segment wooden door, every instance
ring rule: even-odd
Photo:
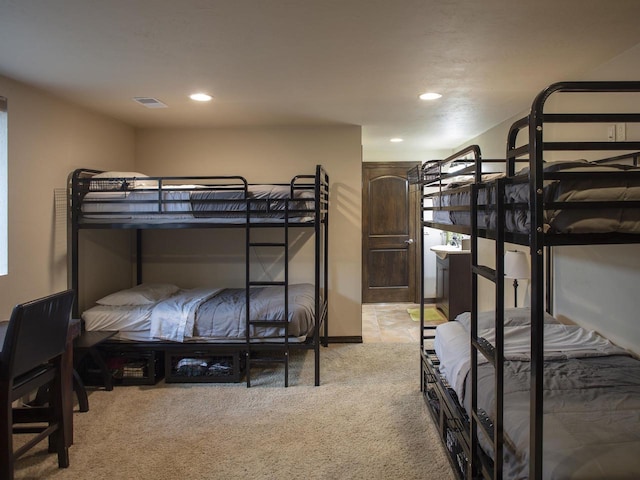
[[[416,262],[416,253],[419,249],[419,239],[417,235],[417,191],[411,188],[407,179],[407,171],[419,162],[394,162],[384,163],[372,162],[363,164],[363,201],[362,242],[363,286],[362,299],[363,303],[406,302],[415,302],[417,298],[416,275],[420,271]]]

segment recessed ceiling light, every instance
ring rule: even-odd
[[[208,94],[204,93],[195,93],[190,95],[190,98],[193,100],[203,102],[211,101],[212,100],[212,96]]]
[[[399,138],[395,137],[397,138],[392,138],[391,137],[390,142],[394,143],[398,143],[403,142],[403,139],[401,138]]]
[[[434,92],[429,92],[419,95],[420,100],[434,100],[438,99],[442,97],[442,95]]]

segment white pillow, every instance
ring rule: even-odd
[[[154,180],[142,180],[149,177],[147,175],[137,172],[115,171],[108,171],[99,173],[91,177],[90,190],[126,190],[136,188],[144,188],[146,187],[157,188],[158,182]]]
[[[137,172],[115,171],[107,171],[96,174],[90,178],[119,178],[140,177],[147,177],[147,175]]]
[[[106,296],[96,301],[97,304],[111,306],[140,305],[145,305],[155,303],[170,296],[178,291],[180,287],[170,284],[142,284],[132,288],[119,291]]]

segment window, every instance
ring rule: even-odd
[[[0,96],[0,275],[7,275],[8,271],[8,157],[8,141],[7,98]]]

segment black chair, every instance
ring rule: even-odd
[[[0,357],[0,479],[13,480],[15,460],[45,438],[49,438],[49,452],[57,452],[59,468],[66,468],[69,464],[68,447],[70,443],[65,434],[65,410],[63,406],[61,358],[67,344],[67,333],[74,296],[73,291],[69,290],[15,306],[8,325]],[[49,394],[47,406],[22,408],[15,408],[11,405],[17,400],[47,384]],[[13,436],[17,433],[37,434],[18,449],[13,450]],[[32,425],[45,422],[46,426]]]

